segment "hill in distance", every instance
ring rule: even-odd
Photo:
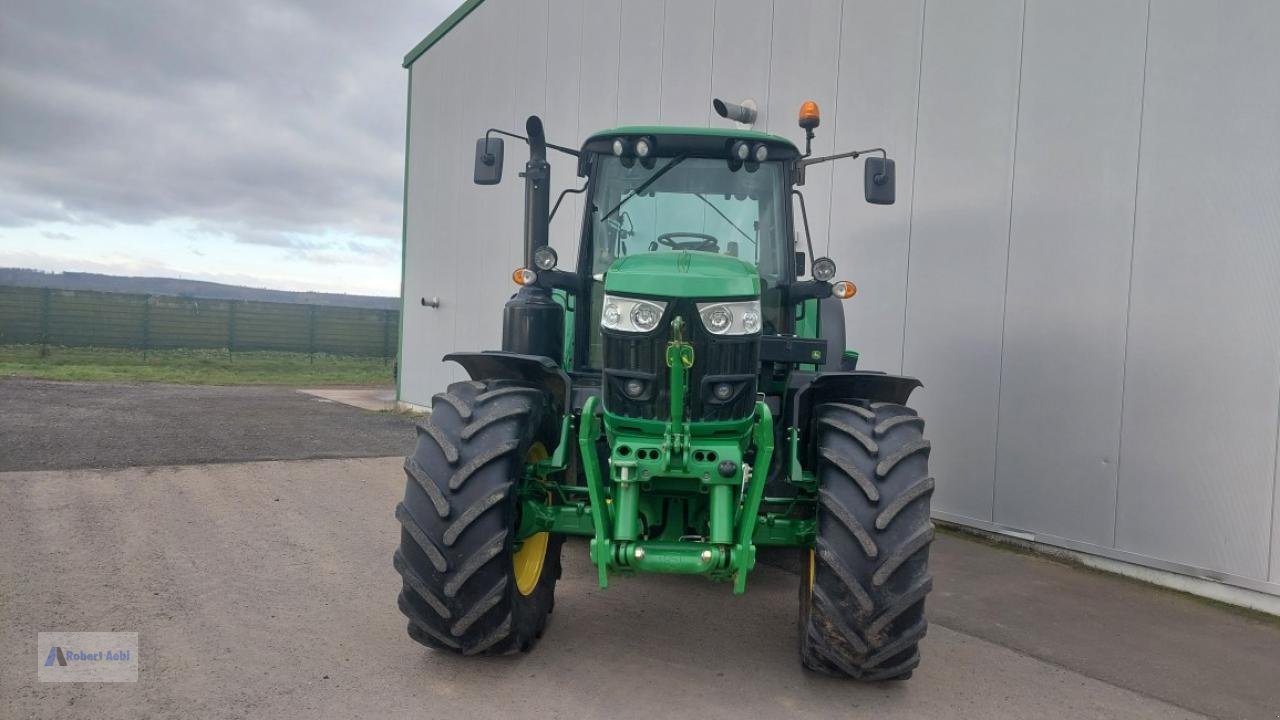
[[[22,268],[0,268],[0,285],[60,289],[159,295],[226,300],[244,300],[378,309],[399,310],[399,297],[370,296],[335,293],[302,292],[256,288],[204,281],[169,278],[116,276],[95,273],[69,272],[54,273]]]

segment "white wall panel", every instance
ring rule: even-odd
[[[761,105],[758,127],[790,139],[803,149],[803,131],[797,127],[797,113],[802,102],[811,99],[818,103],[825,116],[812,146],[817,155],[833,153],[836,123],[837,75],[839,70],[842,5],[841,0],[795,0],[775,9],[773,15],[767,103],[765,98],[755,98]],[[814,242],[826,246],[829,227],[832,165],[813,166],[808,172],[807,185],[803,188]],[[805,248],[797,206],[795,212],[799,250]]]
[[[734,127],[728,121],[718,116],[712,108],[710,98],[717,97],[732,102],[739,102],[746,98],[752,98],[759,109],[756,126],[763,127],[766,121],[763,116],[768,107],[770,68],[774,37],[773,27],[774,5],[773,0],[716,0],[713,36],[712,71],[709,96],[703,99],[702,109],[707,117],[706,123],[713,127]]]
[[[617,125],[621,40],[621,0],[589,0],[582,5],[581,42],[577,134],[568,144],[577,148],[591,134]],[[572,194],[560,211],[570,231],[553,236],[552,241],[561,258],[561,267],[566,269],[575,267],[583,214],[585,195]],[[567,187],[581,187],[586,179],[576,178],[576,167],[570,174],[559,176],[556,181],[555,193]]]
[[[550,0],[546,88],[547,102],[542,118],[549,142],[570,147],[577,145],[579,133],[578,124],[581,98],[580,89],[584,0]],[[581,205],[580,196],[570,195],[565,199],[551,224],[550,233],[551,243],[557,249],[564,267],[575,267]],[[576,158],[552,150],[547,155],[552,168],[552,204],[562,189],[577,185]]]
[[[443,125],[443,117],[429,111],[444,73],[443,65],[422,63],[416,66],[410,76],[410,104],[409,131],[411,138],[406,170],[409,198],[405,211],[407,229],[404,253],[404,292],[400,362],[400,399],[420,403],[431,396],[440,382],[447,381],[447,373],[437,360],[453,343],[453,322],[449,307],[443,313],[420,305],[420,297],[438,295],[442,288],[432,282],[433,270],[451,261],[446,246],[433,241],[428,229],[428,218],[436,203],[428,201],[425,189],[438,183],[439,170],[428,159],[444,150],[443,134],[447,132]]]
[[[848,344],[861,353],[860,368],[900,372],[904,308],[906,294],[912,186],[924,3],[920,1],[885,3],[872,0],[851,0],[844,5],[837,96],[823,106],[836,111],[818,129],[817,153],[884,147],[897,163],[895,206],[867,205],[863,198],[863,160],[842,160],[811,176],[807,197],[817,197],[823,189],[826,197],[811,204],[811,221],[827,207],[828,221],[817,220],[816,228],[830,227],[830,234],[814,230],[815,253],[831,255],[840,269],[839,277],[854,281],[859,289],[857,296],[845,304]]]
[[[927,383],[914,400],[927,419],[933,447],[931,470],[937,479],[936,506],[950,513],[985,520],[991,520],[1002,316],[1008,248],[1009,204],[1017,97],[1022,5],[1019,0],[985,0],[978,2],[929,4],[926,13],[909,267],[903,370]]]
[[[581,40],[579,108],[578,133],[575,144],[584,140],[591,133],[616,126],[618,121],[620,56],[622,43],[621,29],[622,0],[591,0],[584,4]],[[628,33],[627,42],[632,40]]]
[[[1275,483],[1277,396],[1280,391],[1280,129],[1280,45],[1274,39],[1280,23],[1280,4],[1263,0],[1216,3],[1164,0],[1152,5],[1140,168],[1131,313],[1125,387],[1117,547],[1145,555],[1257,579],[1267,578],[1272,524],[1270,499]]]
[[[681,0],[667,3],[664,19],[660,72],[661,76],[660,121],[667,125],[706,126],[708,122],[707,112],[711,94],[711,64],[715,7],[715,0]],[[650,58],[650,72],[655,71]]]
[[[548,0],[524,0],[495,3],[491,1],[484,4],[495,4],[513,27],[517,38],[513,41],[514,61],[504,72],[511,96],[511,114],[504,128],[523,134],[526,118],[531,114],[545,115],[547,98],[547,60],[550,14]],[[506,246],[500,267],[491,272],[497,282],[494,297],[502,299],[494,313],[500,315],[501,303],[515,291],[509,272],[523,262],[523,182],[519,175],[527,159],[527,147],[520,141],[508,138],[503,182],[497,186],[471,189],[492,198],[493,211],[502,217],[502,229],[499,234]],[[458,30],[465,29],[465,22]]]
[[[1270,550],[1270,569],[1269,578],[1271,582],[1280,586],[1280,436],[1277,436],[1277,453],[1274,466],[1275,468],[1273,480],[1272,539]],[[1278,408],[1277,417],[1280,417],[1280,408]]]
[[[1147,0],[1085,0],[1067,4],[1051,0],[1029,0],[1025,24],[1004,335],[994,519],[999,523],[1107,546],[1113,543],[1124,354],[1146,30]]]
[[[452,174],[460,159],[461,128],[445,109],[459,97],[449,79],[462,63],[458,54],[449,52],[463,41],[446,37],[436,48],[442,50],[428,61],[415,64],[413,76],[410,157],[408,177],[411,198],[407,208],[406,286],[401,396],[406,401],[427,405],[432,395],[453,379],[453,370],[439,359],[454,348],[457,301],[457,274],[443,269],[458,267],[457,244],[448,241],[458,220],[455,213],[442,213],[440,208],[451,207],[460,195],[460,183]],[[439,308],[421,306],[423,298],[439,297]]]
[[[659,122],[662,93],[661,59],[665,50],[664,23],[667,4],[666,0],[627,0],[621,7],[621,32],[627,41],[619,43],[619,86],[621,90],[618,99],[617,124],[622,125],[651,124]]]
[[[469,115],[469,122],[451,121],[457,134],[456,149],[460,157],[450,176],[441,182],[455,185],[456,202],[448,207],[452,230],[439,240],[453,246],[455,269],[451,274],[458,287],[454,300],[457,331],[455,347],[460,350],[475,350],[498,347],[501,340],[501,300],[514,288],[508,276],[492,263],[492,258],[504,257],[514,235],[518,243],[520,224],[510,225],[511,213],[493,212],[494,205],[512,202],[510,193],[497,190],[503,186],[518,187],[520,183],[512,181],[523,165],[524,144],[507,138],[504,162],[504,183],[497,188],[474,186],[471,181],[474,164],[474,142],[490,127],[512,129],[511,77],[506,71],[517,61],[516,30],[505,17],[501,4],[483,4],[467,19],[474,39],[458,38],[464,41],[446,49],[455,65],[450,79],[453,101],[432,110],[456,117],[459,108],[474,107],[479,111]],[[455,378],[461,379],[465,374],[452,365]],[[486,52],[471,52],[476,45],[486,48]]]

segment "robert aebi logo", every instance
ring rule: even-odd
[[[82,652],[55,645],[51,647],[47,657],[44,663],[44,667],[60,666],[65,667],[71,662],[131,662],[131,650],[112,650],[89,652]]]
[[[137,682],[139,665],[138,634],[129,632],[41,632],[37,634],[36,659],[37,679],[42,682]]]

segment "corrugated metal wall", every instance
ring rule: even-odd
[[[1276,494],[1280,397],[1280,88],[1280,4],[1267,0],[983,0],[979,1],[767,0],[488,0],[412,66],[403,400],[421,404],[460,372],[437,362],[448,349],[497,347],[509,272],[519,261],[522,147],[509,146],[506,183],[490,189],[470,185],[472,141],[489,126],[519,128],[528,113],[542,114],[552,141],[572,145],[593,130],[624,123],[713,124],[708,98],[755,99],[762,111],[758,126],[800,140],[793,116],[801,100],[814,97],[824,108],[816,152],[884,144],[898,161],[898,204],[886,209],[861,202],[859,163],[828,165],[811,172],[806,192],[815,239],[861,287],[848,312],[849,336],[869,367],[915,374],[928,384],[915,401],[930,422],[939,516],[977,526],[1033,533],[1040,540],[1280,594],[1280,500]],[[580,202],[563,206],[551,236],[563,259],[574,255]],[[555,162],[556,186],[577,182],[570,161]],[[418,304],[437,295],[438,310]]]

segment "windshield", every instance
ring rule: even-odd
[[[641,253],[688,250],[733,256],[755,265],[764,279],[775,286],[790,250],[786,246],[783,164],[776,162],[731,165],[726,159],[679,157],[645,159],[599,156],[589,218],[593,240],[592,275],[600,275],[618,258]]]

